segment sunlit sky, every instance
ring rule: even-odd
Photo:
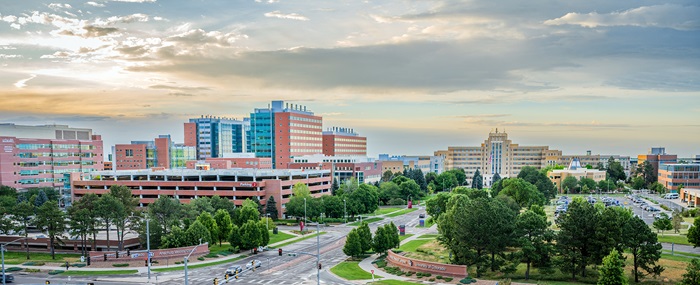
[[[513,141],[522,145],[548,145],[567,154],[592,153],[634,155],[645,153],[650,146],[665,146],[667,151],[685,157],[700,153],[700,5],[697,0],[659,1],[562,0],[380,1],[199,0],[140,0],[48,1],[2,1],[0,17],[0,122],[32,125],[52,123],[91,128],[103,137],[107,151],[112,144],[153,138],[160,134],[171,134],[177,143],[183,141],[182,125],[188,118],[211,115],[241,118],[276,99],[304,105],[324,118],[324,128],[335,126],[350,127],[368,138],[368,154],[429,154],[449,146],[474,146],[484,141],[493,129],[505,130]]]

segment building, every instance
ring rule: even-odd
[[[197,169],[201,170],[220,169],[248,168],[257,169],[272,169],[272,162],[271,158],[260,158],[256,157],[251,153],[244,153],[242,154],[236,154],[221,158],[208,158],[204,160],[193,161],[187,161],[187,169]]]
[[[548,173],[548,176],[552,182],[553,182],[559,193],[563,193],[567,189],[562,189],[562,183],[566,178],[570,176],[574,177],[578,180],[581,180],[581,178],[589,178],[593,180],[597,183],[606,179],[606,171],[602,170],[594,169],[588,169],[582,166],[582,163],[577,159],[573,159],[568,168],[561,170],[553,170]]]
[[[323,144],[323,155],[328,156],[367,156],[367,144],[366,137],[359,136],[353,129],[347,128],[334,127],[329,129],[326,131],[322,132]]]
[[[198,118],[189,119],[189,123],[184,123],[184,145],[196,147],[196,158],[201,160],[214,157],[223,157],[227,154],[247,152],[249,148],[247,145],[248,139],[248,130],[250,126],[250,122],[248,119],[240,120],[229,118],[210,116],[202,116]]]
[[[74,201],[91,192],[100,196],[109,192],[109,187],[113,185],[121,185],[131,188],[133,196],[139,198],[140,207],[145,207],[163,195],[175,197],[182,203],[189,203],[194,199],[201,197],[211,197],[217,195],[223,198],[231,199],[236,206],[241,206],[244,200],[258,198],[264,206],[269,197],[274,197],[280,215],[284,212],[285,206],[292,194],[292,189],[295,184],[300,183],[307,185],[313,196],[317,197],[323,195],[330,194],[331,184],[330,170],[269,170],[247,169],[206,170],[191,170],[187,169],[171,170],[138,170],[116,171],[100,171],[83,174],[72,174],[70,180]]]
[[[589,165],[595,168],[597,168],[600,164],[603,168],[607,168],[609,159],[612,157],[614,161],[616,161],[620,163],[624,171],[625,175],[629,177],[632,171],[631,160],[629,156],[615,155],[609,155],[593,154],[590,150],[584,155],[562,155],[557,164],[562,165],[569,165],[573,159],[579,159],[581,165],[585,166],[584,167]]]
[[[700,164],[662,164],[659,169],[658,178],[658,182],[660,183],[670,191],[678,192],[678,187],[683,184],[683,187],[700,189]]]
[[[700,202],[700,188],[682,188],[679,195],[681,200],[681,202],[685,202],[688,206],[689,207],[697,207]]]
[[[651,147],[647,154],[641,154],[637,156],[638,159],[636,164],[640,165],[647,161],[652,165],[654,171],[654,175],[657,176],[659,175],[659,171],[660,165],[665,164],[673,164],[677,163],[677,155],[667,154],[664,147]]]
[[[82,173],[103,170],[103,142],[101,136],[93,134],[92,129],[80,128],[72,128],[65,125],[52,125],[30,126],[10,124],[0,124],[0,184],[22,190],[30,188],[43,187],[51,187],[62,191],[65,181],[64,173]]]
[[[425,174],[429,172],[435,172],[433,163],[436,162],[442,161],[443,159],[432,156],[406,156],[408,155],[393,156],[386,154],[380,154],[379,159],[382,163],[383,172],[389,171],[396,172],[401,172],[405,169],[419,169]],[[440,167],[438,164],[438,170]]]
[[[115,170],[130,170],[145,169],[155,167],[171,168],[174,169],[187,167],[185,162],[196,159],[196,147],[179,144],[172,142],[170,135],[161,135],[152,141],[132,141],[131,144],[119,144],[114,146],[114,155],[115,159],[114,164]]]
[[[113,167],[113,163],[110,161],[104,161],[104,170],[114,170]]]
[[[323,153],[322,117],[316,115],[304,106],[286,103],[282,101],[273,101],[267,108],[257,108],[250,115],[250,128],[249,132],[250,142],[250,152],[255,153],[256,157],[271,157],[274,168],[279,169],[287,168],[293,157]]]
[[[380,181],[383,172],[382,163],[384,162],[361,156],[326,156],[318,154],[316,155],[310,155],[294,157],[292,162],[288,165],[290,169],[312,170],[330,170],[333,176],[339,183],[351,178],[355,178],[360,183],[372,183]]]

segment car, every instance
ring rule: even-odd
[[[231,275],[233,275],[239,272],[242,272],[243,270],[241,266],[239,265],[232,265],[226,270],[226,274],[230,276]]]
[[[421,213],[420,215],[419,213],[419,218],[425,218],[425,214]]]
[[[257,260],[253,260],[252,262],[248,263],[246,263],[246,269],[251,269],[253,266],[254,263],[255,267],[256,268],[262,267],[260,266],[262,265],[261,261]]]
[[[8,274],[6,273],[2,278],[5,279],[5,283],[9,283],[14,281],[14,276],[12,274]],[[1,280],[3,279],[0,279],[0,281]]]
[[[662,211],[658,208],[654,207],[650,207],[648,210],[648,211],[653,212],[659,212]]]

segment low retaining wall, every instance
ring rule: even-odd
[[[429,273],[437,275],[463,278],[468,276],[467,271],[467,267],[463,265],[442,264],[442,263],[431,262],[410,258],[397,254],[390,250],[389,249],[386,260],[390,264],[401,268],[406,271]]]
[[[89,254],[91,262],[118,262],[120,261],[127,262],[135,260],[147,260],[147,251],[143,250],[138,251],[121,251],[117,252],[97,251],[90,251]],[[162,260],[174,258],[182,258],[188,255],[196,247],[195,251],[190,256],[195,257],[208,254],[209,252],[208,244],[205,243],[197,246],[183,247],[179,248],[151,250],[152,257],[151,260]]]

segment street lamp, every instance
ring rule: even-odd
[[[15,240],[0,245],[0,253],[2,261],[2,285],[5,285],[6,283],[5,266],[4,253],[6,250],[5,246],[16,241],[24,239],[26,239],[29,237],[22,237]],[[35,240],[38,238],[35,236],[31,239]],[[28,243],[26,246],[28,247]]]
[[[267,216],[266,222],[267,230],[269,233],[269,221],[270,217],[269,219],[270,214],[268,213],[266,213],[266,218]]]
[[[306,198],[304,198],[304,226],[306,226],[307,220],[306,221],[307,214],[306,207],[307,209],[306,204]]]
[[[188,268],[187,263],[188,265],[188,259],[198,246],[202,245],[201,242],[201,238],[200,240],[200,244],[199,244],[193,248],[189,254],[184,258],[184,262],[185,278],[185,285],[187,285],[189,284],[188,279]],[[208,244],[208,242],[207,242],[203,244]]]
[[[343,199],[344,203],[344,216],[345,222],[347,225],[347,216],[346,203],[346,199]]]

